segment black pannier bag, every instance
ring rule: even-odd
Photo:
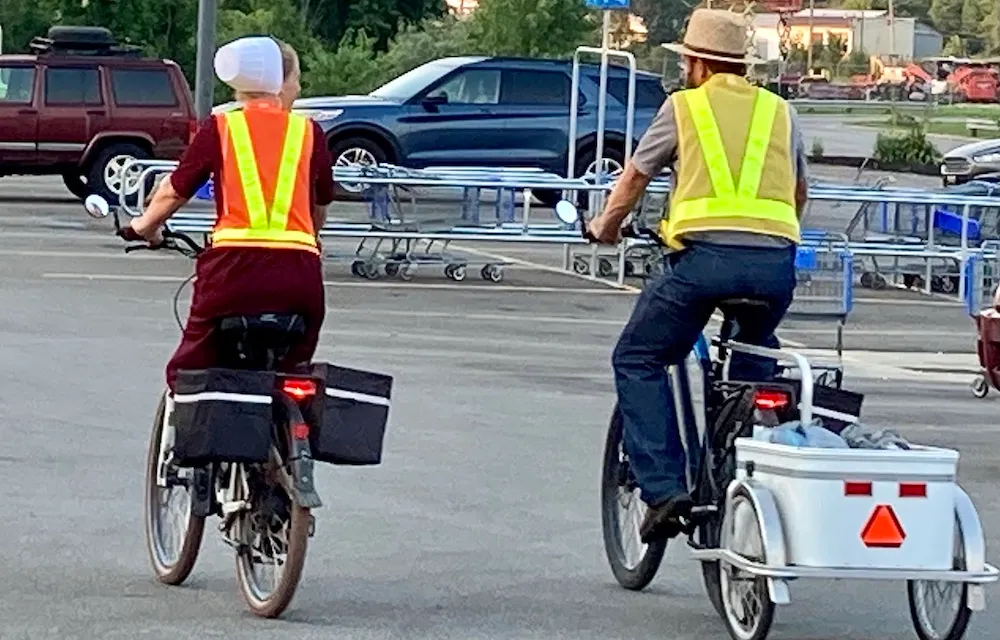
[[[269,372],[214,368],[202,370],[179,370],[175,386],[173,422],[175,429],[174,459],[178,466],[200,466],[215,462],[260,463],[268,461],[272,442],[273,402],[276,374]]]
[[[347,368],[327,363],[314,363],[312,375],[318,379],[317,397],[305,410],[305,417],[310,426],[310,447],[313,460],[340,465],[376,465],[381,463],[384,436],[388,419],[393,378],[387,375]]]

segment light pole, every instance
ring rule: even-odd
[[[215,44],[217,5],[218,0],[199,0],[198,13],[196,67],[195,92],[195,108],[197,116],[200,120],[209,116],[213,105],[214,81],[213,58]]]
[[[813,64],[813,40],[814,18],[814,0],[810,0],[809,5],[809,19],[807,45],[807,66],[806,73],[811,76]]]

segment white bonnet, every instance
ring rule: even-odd
[[[255,93],[279,94],[284,77],[281,51],[277,43],[270,37],[244,37],[231,42],[221,47],[215,55],[214,68],[219,79],[237,91]]]

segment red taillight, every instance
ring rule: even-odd
[[[759,410],[774,410],[786,407],[790,403],[789,395],[785,392],[773,390],[756,390],[754,398],[754,405]]]
[[[282,391],[291,398],[297,401],[301,401],[305,399],[316,395],[317,389],[314,381],[305,379],[295,379],[289,378],[282,381]]]

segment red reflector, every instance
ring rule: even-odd
[[[865,496],[870,497],[872,494],[872,482],[854,482],[846,481],[844,484],[844,496]]]
[[[905,540],[906,535],[895,513],[890,505],[877,505],[873,511],[860,536],[863,543],[870,548],[900,548]]]
[[[785,407],[789,404],[789,396],[785,392],[773,390],[756,390],[754,398],[754,404],[757,409],[762,410],[773,410]]]
[[[926,483],[900,483],[899,488],[899,497],[904,498],[925,498],[927,494],[926,489]]]
[[[308,397],[313,397],[316,393],[316,386],[315,382],[311,380],[295,379],[284,379],[282,383],[282,391],[287,395],[295,400],[300,401]]]
[[[302,441],[307,440],[309,436],[309,426],[305,423],[299,423],[292,426],[292,434],[294,439]]]

